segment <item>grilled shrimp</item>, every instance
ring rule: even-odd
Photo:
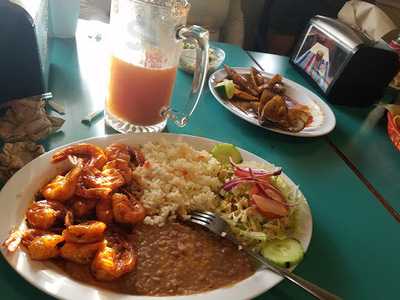
[[[36,260],[45,260],[56,257],[58,256],[60,251],[59,248],[59,244],[64,241],[64,238],[60,235],[52,233],[46,233],[41,235],[26,243],[26,245],[30,258]],[[21,242],[24,244],[25,236]]]
[[[109,161],[117,159],[121,159],[132,163],[136,166],[140,166],[144,164],[145,158],[142,152],[139,148],[122,144],[116,143],[109,145],[105,150],[105,154],[106,153]]]
[[[40,200],[42,201],[33,202],[29,208],[26,214],[27,220],[30,226],[33,228],[45,230],[50,228],[57,224],[62,224],[68,226],[72,224],[72,212],[67,209],[62,203],[58,202],[52,202],[45,200]]]
[[[82,167],[80,165],[76,165],[64,176],[59,175],[55,177],[52,181],[42,188],[41,192],[45,199],[52,201],[58,201],[63,202],[67,200],[73,196],[76,190],[76,187],[80,177],[82,171]]]
[[[87,199],[78,197],[74,197],[70,202],[72,203],[70,207],[71,207],[74,217],[79,218],[85,217],[93,214],[94,213],[97,202],[95,199]]]
[[[99,201],[98,202],[96,206],[96,215],[97,219],[107,224],[109,224],[113,222],[113,213],[112,208],[111,199],[109,196],[108,198],[104,198]]]
[[[103,173],[107,171],[108,170],[117,170],[123,177],[125,181],[125,184],[130,184],[132,181],[133,174],[130,166],[129,161],[124,160],[120,159],[116,159],[108,162],[104,165],[103,169]]]
[[[102,170],[104,171],[100,171],[93,167],[88,167],[83,170],[82,176],[82,181],[87,188],[109,188],[113,190],[117,189],[125,184],[125,180],[121,173],[117,169],[113,168],[107,168]]]
[[[131,195],[128,196],[124,194],[120,193],[114,193],[111,198],[113,215],[115,221],[119,223],[130,224],[135,224],[143,221],[145,217],[145,210],[141,203],[135,198]]]
[[[63,258],[76,263],[81,264],[87,264],[91,262],[95,256],[98,250],[102,247],[105,247],[103,242],[92,243],[86,244],[82,244],[66,242],[60,249],[60,254]]]
[[[132,247],[121,234],[115,232],[107,234],[105,246],[98,251],[91,265],[91,269],[92,273],[97,280],[104,281],[112,281],[133,270],[136,264],[137,259],[137,255]]]
[[[82,179],[77,183],[76,190],[75,194],[80,197],[87,199],[104,199],[109,197],[109,195],[112,191],[112,189],[107,187],[91,188],[87,188],[84,183]]]
[[[85,143],[80,143],[82,144],[77,144],[69,146],[55,153],[52,158],[52,162],[57,162],[65,160],[70,156],[76,156],[84,158],[89,166],[92,166],[101,169],[107,161],[107,157],[103,150],[99,147],[94,145]]]
[[[106,224],[102,222],[98,221],[89,221],[77,225],[73,225],[69,226],[64,230],[62,234],[66,242],[77,243],[92,243],[101,241],[104,237],[104,232],[106,228]]]
[[[130,148],[132,152],[132,156],[131,160],[135,165],[136,166],[143,166],[145,162],[145,157],[143,153],[140,149],[140,148],[135,147],[131,146]]]
[[[88,189],[81,185],[78,185],[76,193],[76,195],[86,199],[100,199],[107,198],[112,191],[112,189],[110,188],[90,188]]]
[[[24,231],[16,231],[12,232],[7,240],[3,244],[7,249],[8,251],[13,252],[17,249],[21,242],[25,246],[30,257],[35,260],[46,260],[55,257],[59,256],[59,244],[63,242],[64,238],[60,235],[52,233],[47,231],[35,229],[29,229]]]
[[[105,148],[105,152],[109,161],[112,160],[119,159],[130,162],[131,158],[131,150],[129,146],[124,144],[114,143]]]

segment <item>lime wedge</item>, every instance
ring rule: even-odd
[[[215,89],[218,93],[220,95],[224,98],[231,99],[233,98],[235,90],[234,84],[232,80],[230,80],[224,79],[222,82],[218,83],[215,87]]]
[[[230,157],[235,163],[241,163],[243,160],[241,155],[239,151],[234,145],[230,144],[216,144],[211,151],[212,156],[217,159],[220,163],[224,164],[228,164],[230,160],[229,161]]]

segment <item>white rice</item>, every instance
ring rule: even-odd
[[[222,186],[222,182],[219,180],[218,176],[221,166],[219,162],[215,159],[206,151],[198,151],[194,149],[186,143],[171,143],[164,141],[157,143],[148,143],[143,146],[142,150],[146,159],[145,165],[136,169],[134,173],[139,180],[144,190],[141,201],[145,208],[148,215],[145,219],[143,223],[162,226],[166,221],[175,219],[178,215],[185,218],[189,210],[209,210],[214,211],[218,205],[218,193]]]

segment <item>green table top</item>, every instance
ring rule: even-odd
[[[303,261],[296,270],[296,273],[347,299],[394,299],[398,294],[398,270],[400,266],[398,255],[400,247],[397,223],[332,149],[324,138],[302,139],[275,134],[249,124],[233,115],[219,104],[207,88],[187,128],[178,128],[169,122],[167,130],[171,132],[198,135],[236,144],[283,168],[288,176],[299,185],[309,202],[313,216],[313,235],[310,247]],[[90,127],[81,124],[80,119],[104,101],[99,91],[101,88],[99,74],[94,71],[99,63],[98,59],[90,49],[96,49],[96,42],[83,37],[76,41],[56,39],[52,41],[51,56],[50,89],[54,94],[56,100],[65,105],[66,111],[66,122],[62,129],[63,133],[52,136],[47,141],[47,147],[51,148],[84,138],[110,133],[101,119]],[[0,289],[7,299],[52,299],[26,282],[0,258]],[[285,281],[258,298],[261,299],[310,299],[310,296],[300,289]],[[254,66],[253,61],[243,50],[235,46],[220,44],[227,54],[226,63],[230,65],[243,66]],[[188,90],[191,84],[191,76],[179,71],[173,101],[179,100]]]
[[[387,122],[384,110],[375,106],[366,108],[356,108],[334,105],[330,105],[336,116],[337,124],[335,129],[328,137],[332,143],[375,194],[378,199],[389,204],[396,212],[391,212],[400,219],[400,186],[399,182],[400,174],[400,153],[392,144],[387,134],[386,130]],[[289,78],[315,91],[305,79],[290,65],[287,57],[255,52],[249,52],[250,56],[267,72],[280,73]],[[385,96],[384,102],[392,101],[393,95],[389,94]]]

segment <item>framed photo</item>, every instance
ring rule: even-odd
[[[340,73],[345,65],[347,60],[351,54],[343,48],[333,39],[313,25],[311,25],[307,31],[297,51],[292,58],[293,63],[305,72],[320,88],[323,92],[327,92],[330,86]]]

